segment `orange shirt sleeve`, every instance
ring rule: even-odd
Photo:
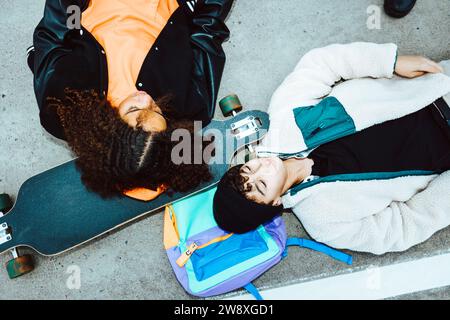
[[[156,198],[161,194],[165,192],[166,188],[163,186],[157,188],[157,190],[153,190],[144,188],[137,188],[123,192],[123,194],[131,198],[143,201],[150,201]]]

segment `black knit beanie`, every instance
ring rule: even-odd
[[[273,206],[257,203],[247,199],[247,198],[232,187],[227,181],[227,179],[222,178],[217,187],[217,190],[214,197],[213,208],[214,217],[219,227],[224,230],[231,233],[241,234],[246,233],[255,229],[259,226],[271,220],[282,213],[283,206]]]

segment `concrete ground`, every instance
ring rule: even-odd
[[[272,93],[304,53],[313,48],[329,44],[357,41],[394,42],[398,44],[401,54],[422,54],[436,60],[450,59],[450,0],[419,0],[412,13],[404,19],[396,20],[381,14],[380,29],[368,28],[367,22],[374,9],[382,7],[383,0],[237,0],[228,22],[232,37],[225,45],[228,61],[224,75],[220,96],[233,92],[238,93],[247,108],[266,110]],[[0,299],[189,299],[173,275],[162,245],[162,215],[154,215],[81,248],[54,258],[36,257],[37,266],[33,273],[13,281],[8,280],[6,271],[0,270]],[[42,16],[44,0],[26,0],[14,1],[0,0],[0,32],[3,36],[0,45],[0,193],[4,192],[16,196],[20,186],[28,177],[73,158],[65,144],[51,137],[40,127],[32,83],[32,75],[25,63],[25,50],[32,42],[32,31]],[[324,270],[331,274],[346,269],[327,258],[298,250],[287,260],[268,272],[255,283],[261,287],[278,286],[314,277]],[[355,254],[358,268],[373,264],[381,265],[449,251],[450,230],[446,228],[425,243],[402,254],[390,254],[376,259],[370,255]],[[430,299],[450,299],[450,287],[419,294],[411,298]],[[81,273],[81,288],[69,290],[67,283],[72,265],[78,267]],[[288,217],[289,235],[303,235],[302,228],[294,218]],[[0,258],[0,266],[10,258],[5,255]]]

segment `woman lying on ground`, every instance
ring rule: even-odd
[[[143,200],[148,200],[160,193],[162,184],[176,191],[187,191],[210,177],[206,164],[187,164],[175,166],[171,160],[171,132],[179,128],[186,128],[193,132],[193,120],[202,121],[203,126],[207,125],[213,117],[217,95],[225,61],[222,44],[230,35],[224,22],[234,0],[147,0],[131,1],[111,0],[46,0],[44,15],[34,33],[34,45],[29,52],[28,63],[34,74],[35,93],[40,110],[41,125],[56,138],[65,139],[78,158],[77,163],[86,187],[104,196],[113,196],[123,192]],[[80,25],[74,28],[67,26],[78,18],[70,14],[77,11],[81,12]],[[149,188],[158,191],[152,192],[146,189],[138,189],[144,192],[129,192],[137,188]]]

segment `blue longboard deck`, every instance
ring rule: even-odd
[[[75,160],[68,162],[30,178],[20,188],[16,203],[8,214],[0,218],[0,225],[6,223],[11,236],[10,240],[0,245],[0,253],[19,246],[30,247],[39,253],[47,256],[56,255],[83,244],[110,231],[145,215],[158,212],[168,204],[214,187],[229,167],[227,163],[231,159],[226,159],[225,163],[213,163],[209,165],[213,178],[210,182],[204,183],[193,191],[186,193],[163,194],[148,203],[123,196],[109,199],[104,199],[94,193],[87,190],[81,181],[81,175],[75,165]],[[262,139],[269,126],[269,119],[266,113],[258,111],[245,111],[230,119],[223,121],[214,121],[203,130],[211,129],[224,133],[232,129],[232,125],[251,116],[259,119],[260,126],[257,132],[242,139],[235,140],[236,150]]]

